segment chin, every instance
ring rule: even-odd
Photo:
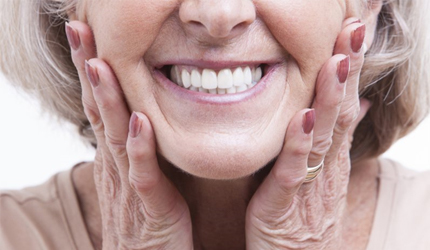
[[[238,138],[232,138],[226,143],[217,143],[218,140],[203,145],[195,144],[186,149],[177,145],[193,145],[189,143],[175,143],[175,145],[166,145],[166,151],[163,151],[163,147],[160,147],[161,154],[168,161],[178,168],[194,176],[207,179],[225,180],[242,178],[253,174],[265,166],[276,157],[277,157],[282,147],[283,140],[265,140],[255,141],[255,137],[248,141],[240,140],[235,140]],[[283,136],[278,137],[283,139]]]

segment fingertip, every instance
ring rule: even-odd
[[[134,111],[130,117],[129,128],[129,138],[127,144],[127,149],[133,161],[138,162],[145,159],[149,159],[156,158],[155,142],[152,127],[150,122],[146,115],[140,112]]]
[[[285,140],[284,149],[282,153],[283,154],[287,155],[287,157],[295,157],[300,156],[307,157],[312,147],[312,137],[316,119],[316,114],[314,109],[304,109],[297,113],[292,119],[288,128],[287,133]]]
[[[314,109],[311,109],[307,111],[306,112],[303,116],[302,123],[303,132],[306,134],[311,134],[313,130],[316,118]]]
[[[81,43],[78,31],[71,25],[70,26],[69,22],[66,22],[65,25],[65,29],[66,35],[69,45],[70,46],[72,50],[78,50],[81,44]]]
[[[137,112],[133,112],[130,119],[129,128],[129,136],[132,138],[136,138],[140,133],[142,125],[140,120],[136,113]]]
[[[70,45],[72,49],[72,54],[77,57],[79,57],[75,59],[80,59],[80,61],[91,58],[96,57],[96,51],[94,38],[93,33],[89,25],[83,22],[74,20],[75,21],[66,22],[65,25],[66,35],[68,39]]]
[[[140,121],[141,123],[142,128],[142,132],[143,136],[147,137],[148,138],[153,138],[153,131],[151,123],[146,115],[140,112],[134,112]]]

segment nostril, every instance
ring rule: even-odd
[[[196,37],[201,37],[209,39],[216,38],[224,38],[238,36],[247,30],[247,27],[255,21],[256,17],[256,10],[253,1],[242,1],[220,0],[215,4],[215,1],[202,1],[184,0],[179,9],[179,16],[187,32]]]

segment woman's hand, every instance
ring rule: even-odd
[[[90,59],[96,57],[93,36],[88,26],[80,22],[74,21],[66,26],[66,31],[72,50],[73,61],[78,71],[82,87],[82,99],[85,112],[97,137],[97,150],[94,165],[94,175],[102,217],[103,235],[103,249],[193,249],[190,213],[186,202],[173,185],[160,170],[157,160],[154,134],[149,120],[143,113],[132,113],[131,118],[119,85],[109,66],[100,59]]]
[[[283,148],[272,170],[252,198],[247,209],[246,226],[246,241],[248,250],[256,249],[341,249],[341,239],[340,235],[346,200],[347,189],[351,165],[349,154],[352,133],[359,122],[364,116],[370,106],[369,101],[361,100],[361,110],[358,92],[359,77],[364,59],[365,47],[362,47],[365,31],[365,26],[355,19],[345,20],[343,29],[338,37],[334,52],[334,56],[327,61],[319,73],[316,86],[316,95],[313,105],[313,110],[304,110],[298,113],[291,121],[287,131]],[[323,161],[325,166],[319,177],[308,183],[304,183],[308,167],[316,166]]]

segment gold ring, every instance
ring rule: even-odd
[[[307,175],[306,175],[304,183],[307,183],[313,181],[321,172],[324,166],[324,159],[321,163],[316,166],[312,167],[308,167],[307,170]]]

